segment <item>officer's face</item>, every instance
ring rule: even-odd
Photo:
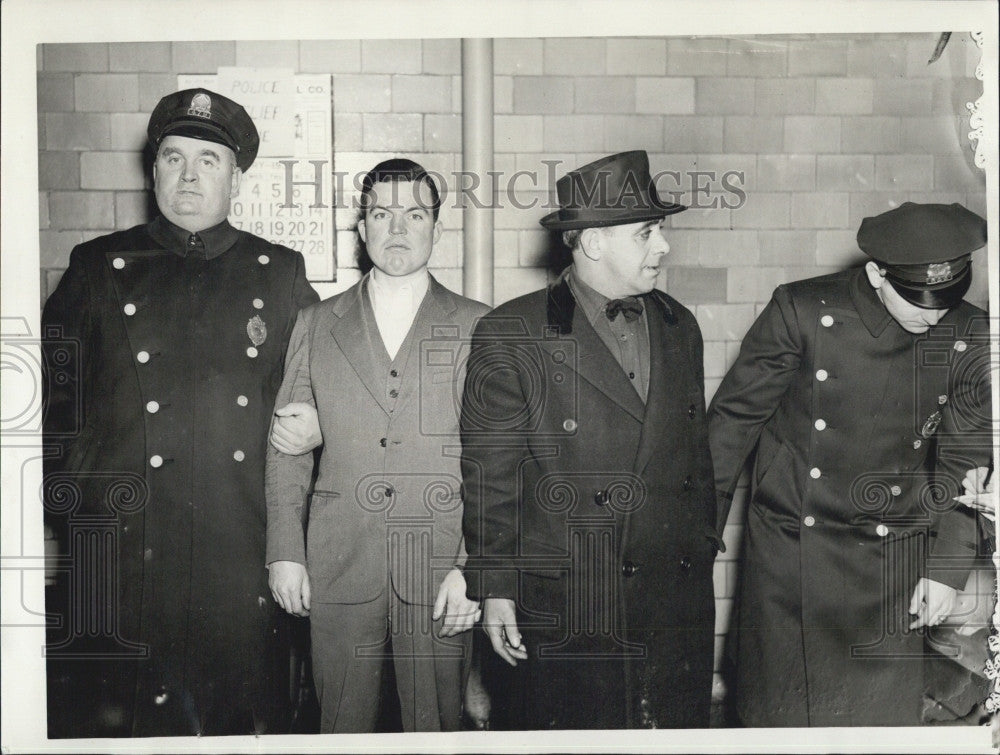
[[[229,215],[231,197],[237,195],[242,172],[235,164],[235,155],[228,147],[213,142],[176,135],[167,135],[160,144],[153,169],[155,195],[159,209],[168,220],[191,232],[197,232],[216,225]]]
[[[646,294],[654,288],[663,258],[669,251],[669,246],[662,232],[661,221],[653,220],[597,229],[593,242],[599,243],[601,272],[607,283],[602,293],[612,297]]]
[[[916,306],[902,297],[885,277],[884,271],[880,270],[874,262],[868,262],[866,268],[870,282],[889,313],[905,331],[915,334],[921,334],[926,332],[940,321],[947,313],[949,309],[928,309]]]
[[[430,204],[430,192],[424,181],[379,182],[372,188],[363,220],[359,221],[358,230],[374,266],[387,275],[402,276],[415,272],[426,266],[434,244],[440,238],[442,227],[440,222],[435,222]]]

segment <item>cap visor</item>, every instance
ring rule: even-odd
[[[934,287],[917,286],[903,282],[891,275],[887,276],[896,292],[908,302],[919,307],[929,309],[949,309],[961,302],[971,285],[971,268],[966,268],[965,272],[957,279]]]

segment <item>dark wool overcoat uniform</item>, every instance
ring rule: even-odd
[[[984,323],[982,310],[962,302],[924,335],[911,335],[894,321],[870,285],[864,268],[780,286],[744,339],[739,356],[716,393],[709,410],[711,443],[722,527],[744,463],[756,448],[746,520],[745,562],[741,572],[737,651],[737,704],[743,723],[756,726],[914,725],[920,722],[924,632],[909,630],[908,604],[918,577],[926,573],[928,552],[941,557],[942,570],[929,573],[934,579],[961,588],[973,548],[974,521],[931,484],[936,430],[961,382],[978,372],[962,365]]]
[[[551,289],[532,293],[500,306],[479,323],[470,355],[463,406],[464,529],[469,556],[467,576],[473,596],[516,599],[518,624],[529,656],[512,675],[522,683],[514,725],[521,728],[707,727],[712,673],[714,611],[712,569],[718,541],[704,405],[701,333],[691,312],[658,290],[644,297],[650,347],[649,390],[645,404],[574,298],[565,277]]]
[[[49,638],[50,726],[56,736],[216,734],[273,730],[287,696],[287,650],[267,584],[263,477],[267,434],[288,341],[298,311],[318,298],[306,280],[302,255],[222,223],[199,234],[202,244],[161,217],[151,223],[92,240],[73,249],[69,267],[43,310],[47,381],[46,443],[54,445],[46,466],[47,519],[58,528],[67,566],[69,608],[53,594],[49,609],[62,617]]]

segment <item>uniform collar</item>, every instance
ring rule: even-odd
[[[169,221],[160,214],[149,224],[148,229],[151,236],[167,249],[185,258],[189,253],[189,239],[193,234]],[[226,219],[212,227],[201,231],[197,234],[204,244],[204,259],[212,259],[226,252],[235,244],[239,237],[239,231],[229,224]]]
[[[873,337],[879,337],[893,319],[874,289],[869,282],[865,268],[861,267],[855,271],[850,283],[850,292],[854,305],[867,329]]]

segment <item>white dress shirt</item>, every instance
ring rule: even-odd
[[[376,322],[381,338],[390,358],[394,359],[412,325],[424,297],[429,287],[429,276],[426,267],[405,276],[391,276],[382,272],[377,268],[373,268],[369,277],[368,290]]]

